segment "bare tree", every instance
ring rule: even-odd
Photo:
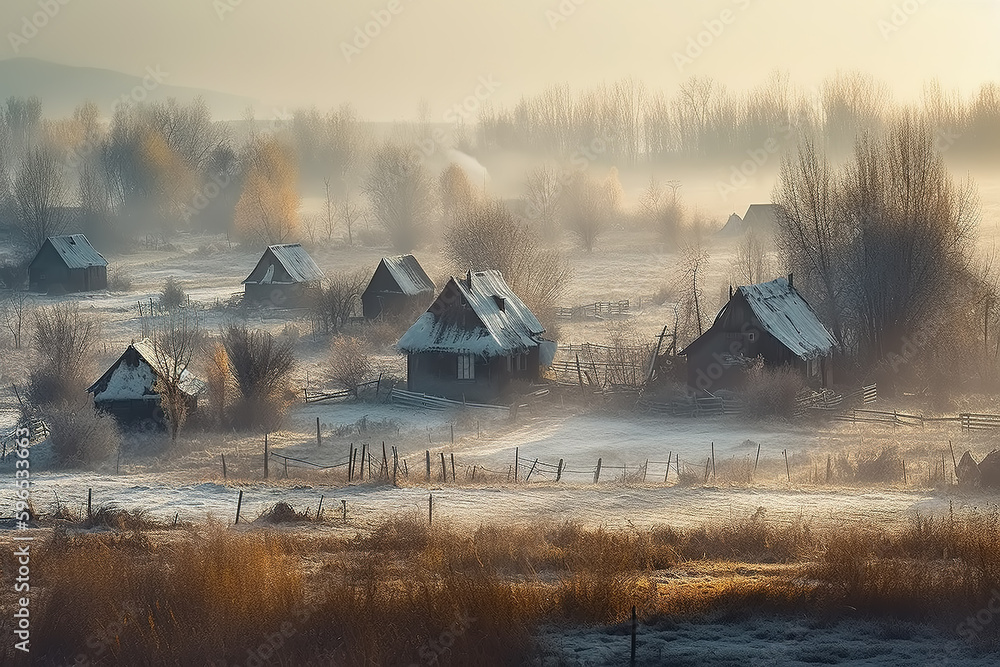
[[[772,197],[776,207],[779,246],[785,266],[798,277],[798,285],[813,297],[813,304],[821,314],[839,343],[844,340],[841,318],[845,285],[843,251],[850,234],[839,205],[837,191],[837,178],[826,157],[819,152],[814,139],[806,138],[800,143],[796,157],[783,159],[779,173],[779,180]]]
[[[683,318],[683,329],[689,338],[700,336],[704,333],[704,316],[702,300],[703,294],[702,282],[705,269],[709,259],[708,252],[698,244],[690,244],[683,248],[678,266],[680,280],[685,286],[681,302],[681,307]]]
[[[435,206],[431,181],[415,152],[411,149],[388,141],[376,152],[365,186],[365,191],[369,199],[371,214],[375,221],[387,231],[395,249],[402,252],[411,251],[419,242],[424,230],[430,224]]]
[[[753,285],[763,282],[765,276],[771,273],[771,269],[766,247],[757,237],[753,230],[748,230],[744,237],[737,245],[732,265],[732,278],[735,283],[742,285]]]
[[[190,312],[179,312],[160,319],[155,325],[153,340],[157,378],[153,388],[161,396],[161,405],[167,418],[172,442],[176,442],[178,434],[188,416],[188,395],[185,389],[189,366],[197,352],[201,349],[204,339],[204,331],[196,315]]]
[[[527,175],[523,200],[526,218],[530,221],[536,223],[543,237],[552,240],[556,237],[559,214],[560,195],[563,189],[558,172],[554,167],[549,164],[545,164],[532,170]]]
[[[560,205],[564,221],[564,226],[576,236],[582,248],[588,252],[592,252],[600,235],[607,229],[618,211],[621,199],[621,188],[616,171],[612,170],[607,179],[601,182],[583,173],[577,174],[563,195]]]
[[[11,334],[14,342],[15,349],[21,349],[22,333],[30,313],[32,301],[28,293],[21,291],[15,291],[6,297],[0,305],[4,325]]]
[[[21,235],[31,248],[37,250],[49,236],[60,235],[64,230],[67,222],[62,208],[66,202],[66,190],[57,154],[52,150],[39,147],[29,152],[17,170],[13,185],[13,200],[16,226]]]
[[[314,318],[322,332],[326,334],[338,331],[348,323],[356,311],[361,295],[367,284],[370,277],[366,271],[360,270],[352,272],[337,272],[329,276],[322,287],[317,293],[312,308]]]
[[[228,358],[230,367],[240,399],[235,417],[238,424],[246,429],[259,428],[270,430],[277,428],[284,416],[289,404],[288,394],[290,377],[295,365],[295,361],[291,341],[278,341],[267,331],[250,329],[245,324],[231,323],[223,328],[222,339]]]
[[[41,358],[42,364],[31,373],[31,395],[37,405],[78,398],[85,384],[86,364],[100,336],[100,323],[95,317],[82,312],[77,303],[64,303],[49,307],[32,309],[31,314],[32,329],[31,336],[32,347]]]
[[[208,396],[210,405],[215,423],[220,426],[225,423],[226,410],[233,390],[233,381],[225,345],[217,341],[211,346],[206,375]]]
[[[452,163],[441,173],[439,184],[440,199],[446,224],[454,224],[460,221],[476,202],[477,198],[477,193],[470,182],[466,173],[459,165]]]
[[[533,230],[517,220],[502,201],[489,200],[473,208],[461,224],[450,227],[445,234],[445,253],[457,271],[494,269],[501,272],[510,286],[544,323],[552,326],[552,315],[558,300],[564,292],[570,275],[569,266],[557,251],[543,249],[539,244]]]
[[[330,376],[337,385],[350,392],[357,399],[360,387],[372,376],[374,368],[373,360],[369,353],[367,343],[363,340],[353,337],[338,336],[331,341]]]

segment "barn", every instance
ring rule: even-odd
[[[58,294],[93,291],[107,289],[107,260],[94,248],[83,234],[48,237],[28,266],[29,287],[30,291]]]
[[[499,271],[468,272],[465,278],[450,278],[427,312],[423,313],[397,343],[397,349],[407,354],[407,384],[410,391],[459,400],[482,402],[493,401],[507,394],[513,381],[531,382],[540,379],[542,366],[551,364],[556,344],[541,337],[545,331],[539,321],[507,284]]]
[[[433,297],[435,285],[412,254],[383,258],[378,265],[369,283],[362,296],[363,315],[365,319],[376,319],[382,316],[390,316],[403,314],[412,309],[426,307]]]
[[[281,244],[268,247],[252,272],[243,282],[245,290],[244,297],[246,302],[264,306],[295,308],[307,305],[311,291],[319,287],[324,276],[323,272],[300,244]]]
[[[147,339],[130,344],[116,362],[87,390],[93,397],[96,409],[114,416],[120,424],[151,422],[159,426],[165,426],[165,419],[161,404],[161,397],[153,388],[159,374],[156,354],[153,342]],[[189,414],[197,410],[198,397],[206,387],[204,382],[186,371],[182,375],[181,388],[187,397]]]
[[[827,387],[833,383],[832,356],[836,343],[833,336],[794,287],[793,278],[790,274],[787,279],[781,278],[762,284],[740,287],[733,292],[728,302],[719,313],[710,329],[679,353],[687,357],[688,384],[695,389],[711,392],[719,388],[730,388],[739,384],[750,361],[758,357],[763,359],[765,366],[774,367],[788,365],[800,371],[809,385]]]

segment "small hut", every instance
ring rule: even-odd
[[[268,246],[252,272],[243,282],[245,290],[244,298],[247,302],[259,305],[283,308],[301,307],[307,305],[310,292],[319,287],[324,275],[322,271],[300,244],[283,244]]]
[[[30,291],[58,294],[94,291],[107,289],[107,260],[94,248],[83,234],[48,237],[28,266],[29,286]]]
[[[497,399],[507,392],[512,381],[538,381],[541,367],[550,365],[555,352],[555,343],[543,338],[544,329],[536,317],[506,283],[499,271],[468,272],[465,278],[451,278],[431,305],[399,340],[396,349],[407,354],[407,387],[411,391],[453,399],[483,402]]]
[[[791,274],[788,279],[780,278],[767,283],[740,287],[731,293],[729,301],[718,314],[711,328],[680,352],[688,361],[688,383],[691,387],[710,392],[720,388],[731,388],[740,383],[751,360],[760,357],[768,367],[790,366],[800,372],[807,384],[826,387],[833,383],[832,356],[836,343],[832,334],[819,320],[810,306],[795,289]]]
[[[401,256],[382,258],[362,296],[363,315],[365,319],[375,319],[379,317],[403,314],[413,308],[426,307],[432,299],[435,285],[413,255],[409,254]]]
[[[92,394],[96,409],[114,416],[120,424],[132,424],[147,421],[165,427],[165,417],[161,405],[161,397],[154,388],[157,379],[161,377],[154,343],[148,339],[130,344],[119,358],[87,391]],[[205,390],[206,384],[186,370],[181,377],[181,388],[187,400],[189,414],[197,410],[198,396]]]

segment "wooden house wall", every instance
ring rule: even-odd
[[[520,372],[517,365],[512,365],[507,356],[486,358],[475,356],[475,378],[471,380],[458,380],[459,355],[452,353],[419,353],[407,355],[407,390],[442,397],[454,400],[476,402],[494,402],[505,397],[513,380],[536,381],[540,378],[539,350],[536,346],[527,352],[526,369]]]
[[[69,293],[100,290],[107,289],[107,269],[103,266],[95,266],[78,269],[69,269],[59,254],[50,244],[45,244],[29,266],[29,290],[36,292]]]

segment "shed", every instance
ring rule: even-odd
[[[364,319],[375,319],[379,317],[403,314],[412,308],[426,307],[433,297],[435,285],[413,255],[409,254],[393,257],[383,258],[379,263],[367,287],[361,296]]]
[[[279,307],[301,307],[307,305],[310,292],[320,286],[324,273],[300,244],[282,244],[269,246],[265,251],[252,272],[243,282],[246,301],[260,305]]]
[[[130,344],[119,358],[87,391],[92,394],[96,409],[113,415],[119,423],[130,424],[149,420],[160,426],[165,426],[165,417],[161,405],[161,397],[154,389],[154,384],[161,375],[158,370],[157,357],[153,342],[147,339]],[[206,384],[186,370],[182,375],[181,388],[187,398],[189,414],[197,409],[198,396],[204,391]]]
[[[555,352],[555,343],[543,338],[544,328],[532,312],[511,289],[498,271],[468,272],[465,278],[451,278],[431,305],[402,336],[396,349],[407,354],[407,386],[410,391],[453,399],[484,402],[495,400],[508,393],[512,381],[534,382],[540,378],[542,365],[550,365]]]
[[[766,366],[775,367],[789,365],[799,370],[808,384],[826,387],[833,383],[832,355],[837,343],[829,330],[821,323],[813,310],[795,289],[791,274],[788,279],[780,278],[770,282],[737,288],[716,318],[711,328],[680,352],[688,359],[688,385],[708,392],[737,385],[743,380],[743,371],[752,359],[762,357]]]
[[[29,287],[30,291],[58,294],[102,290],[107,289],[107,260],[94,248],[83,234],[48,237],[28,266]]]

